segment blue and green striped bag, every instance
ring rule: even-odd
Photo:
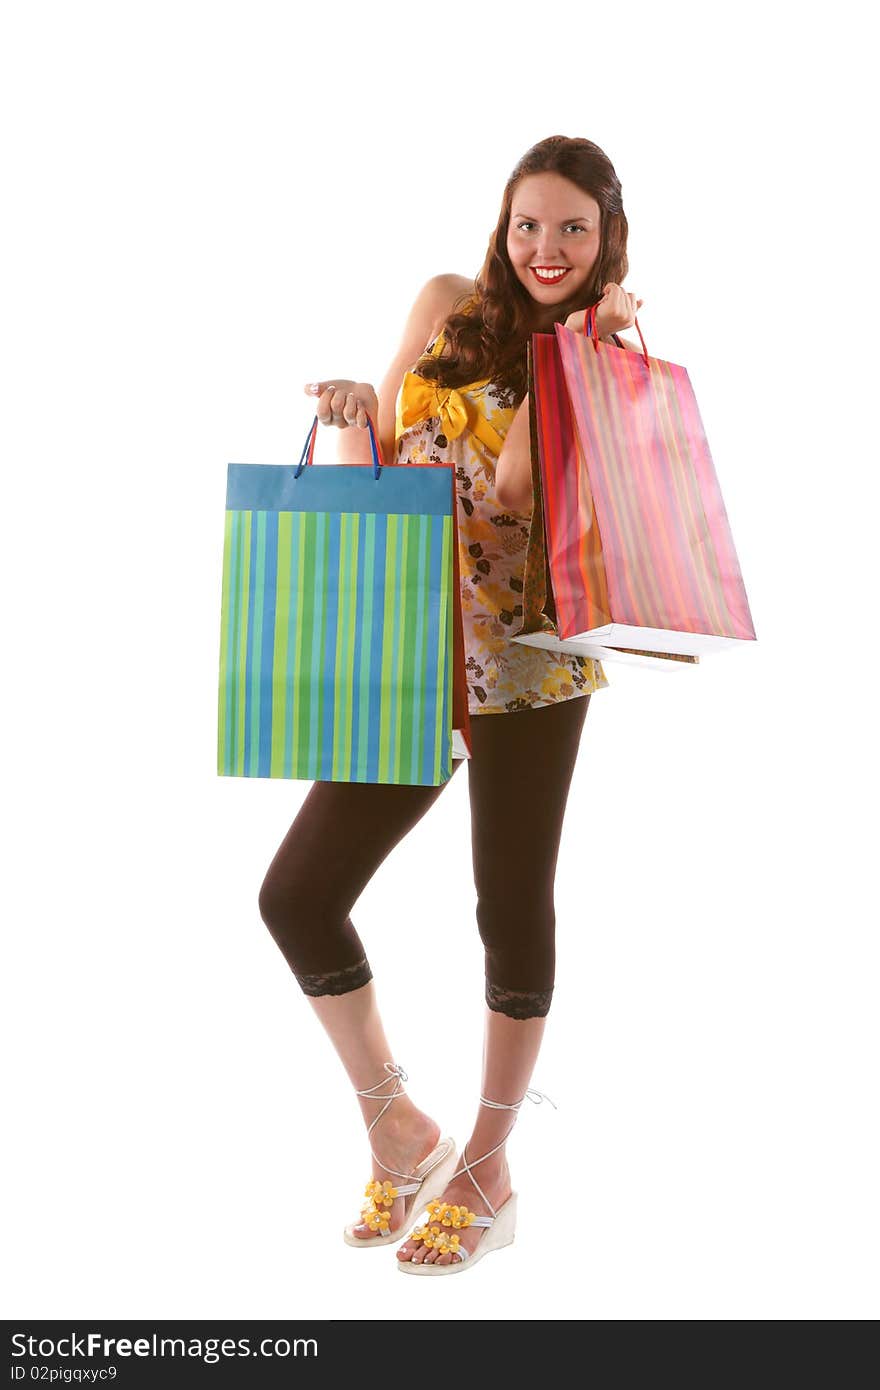
[[[451,777],[454,729],[462,730],[466,757],[470,752],[460,607],[453,469],[447,465],[386,467],[381,463],[372,418],[369,427],[373,465],[312,466],[318,422],[316,415],[297,466],[228,464],[222,588],[218,733],[218,775],[439,786]]]

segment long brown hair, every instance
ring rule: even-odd
[[[449,354],[441,359],[423,356],[415,366],[419,374],[446,387],[458,387],[489,377],[512,395],[518,405],[527,393],[527,343],[531,334],[535,304],[514,273],[507,251],[507,237],[514,192],[521,178],[548,170],[562,175],[596,200],[600,207],[600,251],[588,282],[571,298],[559,304],[554,319],[562,323],[568,315],[600,300],[606,282],[622,283],[628,271],[626,249],[628,226],[623,207],[620,182],[608,157],[597,145],[586,139],[555,135],[538,142],[518,161],[505,186],[499,219],[490,239],[487,253],[476,283],[476,293],[459,297],[443,327]]]

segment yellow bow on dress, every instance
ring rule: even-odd
[[[443,386],[408,370],[404,376],[397,402],[396,437],[409,427],[433,416],[440,416],[442,433],[449,439],[457,438],[466,427],[497,457],[505,440],[480,411],[478,407],[457,389]],[[491,383],[491,377],[468,385],[468,391],[474,391]]]

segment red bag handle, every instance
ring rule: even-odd
[[[598,303],[588,307],[585,317],[583,334],[592,338],[595,349],[598,353],[600,342],[596,323]],[[644,339],[636,316],[634,322],[639,335],[642,346],[643,359],[647,368],[650,366],[648,354]]]

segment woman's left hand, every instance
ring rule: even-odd
[[[606,338],[634,325],[637,312],[644,302],[615,283],[609,282],[604,287],[604,291],[596,310],[596,321],[599,338]],[[570,314],[565,321],[565,327],[577,332],[584,332],[586,313],[585,309]]]

